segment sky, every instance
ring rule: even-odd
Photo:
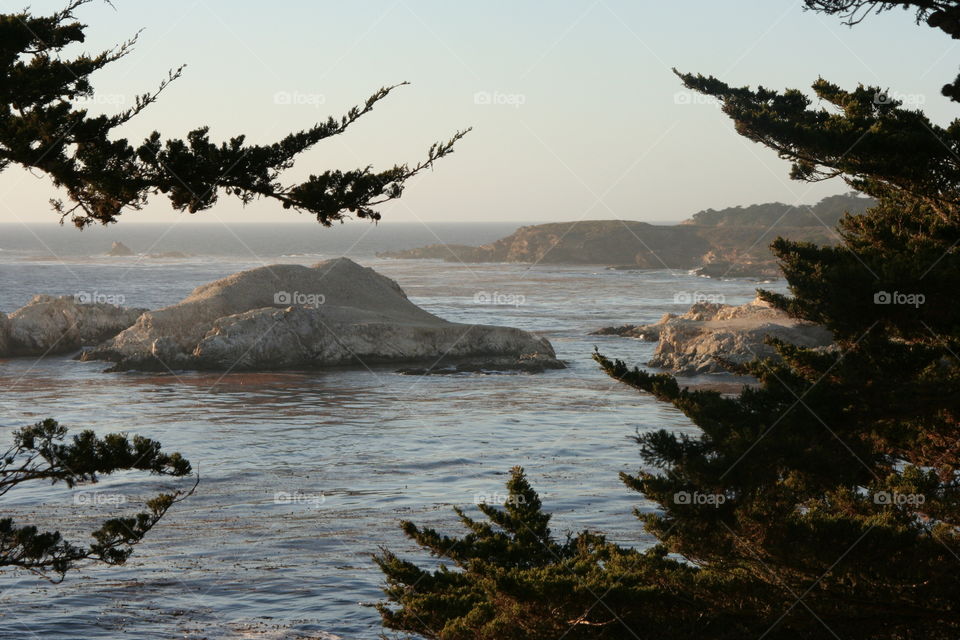
[[[330,168],[384,167],[421,160],[430,144],[469,126],[474,130],[456,146],[456,152],[410,182],[401,200],[382,206],[383,222],[541,222],[614,218],[660,222],[682,220],[702,209],[767,202],[810,203],[848,189],[838,180],[813,185],[788,180],[789,165],[767,149],[739,137],[716,105],[686,92],[670,68],[716,76],[731,84],[807,90],[819,76],[851,89],[859,82],[880,86],[926,110],[931,119],[942,124],[955,118],[955,106],[939,95],[939,87],[956,76],[960,50],[944,33],[914,24],[912,14],[897,10],[871,17],[852,30],[836,18],[802,10],[800,0],[686,0],[680,3],[645,0],[488,0],[481,3],[444,0],[278,0],[266,3],[259,0],[113,0],[113,7],[98,0],[79,9],[78,18],[89,26],[83,50],[97,52],[144,30],[133,53],[93,76],[98,94],[89,110],[109,113],[130,105],[135,95],[154,89],[171,68],[187,63],[184,76],[166,89],[159,102],[119,131],[136,143],[156,129],[166,137],[181,137],[197,126],[209,125],[214,141],[243,133],[251,143],[268,143],[359,103],[381,86],[409,81],[346,132],[306,152],[283,178],[292,183]],[[233,197],[223,197],[213,210],[192,215],[172,210],[164,197],[157,197],[144,211],[125,213],[120,222],[308,222],[311,218],[264,200],[244,207]],[[57,223],[47,200],[58,195],[47,178],[14,167],[0,174],[0,222]],[[66,0],[32,0],[31,12],[43,15],[61,8]],[[22,10],[22,1],[0,0],[0,12]]]

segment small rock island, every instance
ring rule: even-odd
[[[112,244],[111,248],[106,255],[113,257],[127,257],[135,255],[133,251],[123,243],[115,240]]]
[[[826,329],[818,325],[796,320],[758,298],[744,305],[730,305],[706,302],[696,303],[683,315],[666,314],[656,323],[648,325],[628,325],[600,329],[592,335],[615,335],[659,342],[648,366],[665,369],[675,374],[688,376],[709,373],[726,373],[721,359],[738,365],[760,358],[778,357],[775,350],[765,342],[768,336],[796,345],[811,348],[829,348],[832,343],[832,334]]]
[[[479,369],[536,371],[563,367],[548,340],[517,328],[453,323],[433,315],[410,302],[398,283],[344,257],[308,266],[280,264],[246,270],[202,286],[178,304],[142,314],[135,323],[108,340],[82,354],[81,359],[113,361],[115,370],[267,370],[402,363],[428,363],[430,372],[447,366],[468,371]]]

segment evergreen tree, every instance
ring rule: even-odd
[[[50,418],[14,432],[14,444],[0,457],[0,497],[23,483],[50,481],[51,485],[60,482],[71,488],[82,483],[97,483],[99,476],[127,470],[137,470],[173,477],[183,477],[191,472],[191,464],[178,453],[164,454],[159,443],[143,437],[115,433],[99,438],[91,431],[84,431],[67,441],[67,429]],[[55,581],[61,581],[67,572],[87,560],[122,565],[131,554],[134,545],[138,544],[174,504],[192,494],[192,489],[160,494],[146,502],[146,510],[131,516],[111,518],[91,534],[95,541],[89,547],[68,542],[58,531],[41,531],[33,525],[18,526],[10,517],[0,518],[0,568],[19,568],[31,571]]]
[[[779,202],[730,207],[720,210],[708,209],[695,213],[688,222],[700,226],[723,226],[740,227],[744,226],[785,227],[812,227],[835,226],[845,213],[861,213],[877,203],[871,199],[862,197],[854,193],[826,197],[814,205],[791,205]]]
[[[622,480],[661,506],[657,513],[637,514],[659,543],[645,553],[614,550],[600,542],[542,556],[527,566],[514,557],[506,566],[483,545],[468,544],[466,563],[459,555],[472,538],[450,539],[404,524],[406,534],[436,554],[454,561],[461,571],[425,572],[388,555],[379,557],[389,585],[385,625],[435,638],[805,638],[946,640],[960,637],[960,581],[955,577],[960,556],[960,429],[960,308],[955,297],[960,288],[960,120],[942,128],[872,86],[845,91],[821,79],[812,87],[823,108],[800,92],[731,87],[714,78],[680,74],[685,86],[718,99],[740,134],[769,147],[792,162],[792,178],[809,181],[838,177],[878,202],[864,214],[844,216],[839,225],[842,245],[822,247],[779,239],[772,244],[789,285],[789,295],[760,292],[763,298],[797,318],[821,323],[833,332],[837,346],[825,352],[772,341],[780,356],[736,369],[754,375],[760,384],[733,397],[683,388],[669,375],[647,373],[596,353],[595,358],[609,375],[682,410],[702,431],[695,437],[661,430],[637,435],[646,470]],[[545,516],[537,508],[511,527],[532,530],[549,549],[551,540],[535,527]],[[947,5],[931,3],[843,3],[848,4]],[[483,634],[494,620],[500,635]],[[502,516],[483,510],[501,528]],[[573,541],[600,539],[584,532]]]
[[[68,60],[60,55],[63,48],[84,41],[86,26],[75,21],[74,10],[92,0],[71,0],[65,9],[50,16],[34,16],[28,12],[0,14],[0,172],[12,163],[48,174],[56,186],[65,189],[69,202],[54,201],[55,210],[81,228],[95,222],[112,223],[125,210],[140,210],[151,194],[165,193],[175,209],[193,213],[213,207],[221,193],[237,196],[244,205],[258,198],[274,199],[287,209],[309,212],[326,226],[350,214],[376,221],[381,218],[375,206],[400,197],[407,180],[453,151],[453,144],[468,132],[458,132],[448,141],[431,145],[425,160],[413,166],[399,165],[376,173],[370,166],[348,170],[327,170],[299,184],[285,185],[278,178],[303,153],[321,141],[342,133],[400,85],[383,87],[337,120],[332,117],[306,130],[292,133],[270,145],[247,145],[242,134],[218,145],[209,139],[207,126],[194,129],[183,139],[165,139],[156,131],[138,146],[112,135],[115,129],[131,121],[156,101],[162,91],[182,74],[184,66],[172,71],[155,92],[138,95],[133,106],[114,115],[90,116],[79,100],[94,97],[91,75],[132,52],[137,37],[95,56],[84,54]]]

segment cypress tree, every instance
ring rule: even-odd
[[[874,86],[843,90],[821,78],[812,87],[820,105],[798,90],[732,87],[713,77],[678,74],[688,88],[716,98],[741,135],[767,146],[792,163],[791,177],[809,182],[837,177],[878,202],[863,214],[845,216],[837,226],[843,243],[828,248],[778,239],[772,245],[790,287],[787,296],[760,290],[761,297],[798,319],[821,323],[834,334],[835,347],[816,351],[771,340],[780,357],[729,368],[755,376],[759,384],[733,396],[681,387],[672,376],[643,371],[597,353],[594,357],[608,375],[681,410],[701,431],[694,436],[661,430],[636,435],[645,470],[621,477],[627,485],[660,505],[656,513],[636,514],[659,542],[644,552],[615,548],[587,531],[560,545],[535,525],[545,517],[538,507],[505,530],[503,513],[482,509],[491,524],[463,521],[474,532],[464,538],[446,538],[404,523],[405,534],[460,570],[424,571],[389,554],[378,556],[388,581],[385,625],[435,638],[820,638],[951,639],[960,636],[960,538],[960,457],[960,307],[956,300],[960,287],[960,120],[942,128]],[[521,527],[535,533],[543,549],[520,560],[491,552],[486,543]],[[813,5],[910,5],[937,10],[956,3],[806,3]]]
[[[54,420],[48,419],[13,432],[14,443],[0,456],[0,497],[23,484],[41,482],[62,483],[71,488],[81,484],[96,483],[102,475],[134,470],[170,477],[182,477],[191,473],[191,464],[178,453],[169,454],[162,452],[160,443],[147,438],[116,433],[98,437],[89,429],[67,439],[68,429]],[[95,540],[88,546],[68,541],[59,531],[42,531],[34,525],[18,525],[12,517],[0,517],[0,569],[18,568],[32,572],[55,582],[61,582],[67,573],[87,561],[116,565],[125,563],[134,549],[173,505],[192,494],[193,488],[161,493],[145,502],[145,510],[133,515],[110,518],[90,534]]]

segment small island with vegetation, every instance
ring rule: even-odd
[[[469,263],[500,262],[601,265],[616,269],[663,269],[694,270],[701,275],[715,277],[777,278],[781,276],[775,257],[769,250],[769,243],[778,236],[795,241],[834,246],[840,239],[834,228],[844,215],[860,215],[876,202],[871,198],[850,193],[827,197],[813,205],[790,205],[778,202],[717,210],[709,209],[697,213],[679,225],[658,225],[632,220],[587,220],[524,226],[505,238],[477,247],[444,244],[378,253],[380,257],[402,259],[429,259]]]

